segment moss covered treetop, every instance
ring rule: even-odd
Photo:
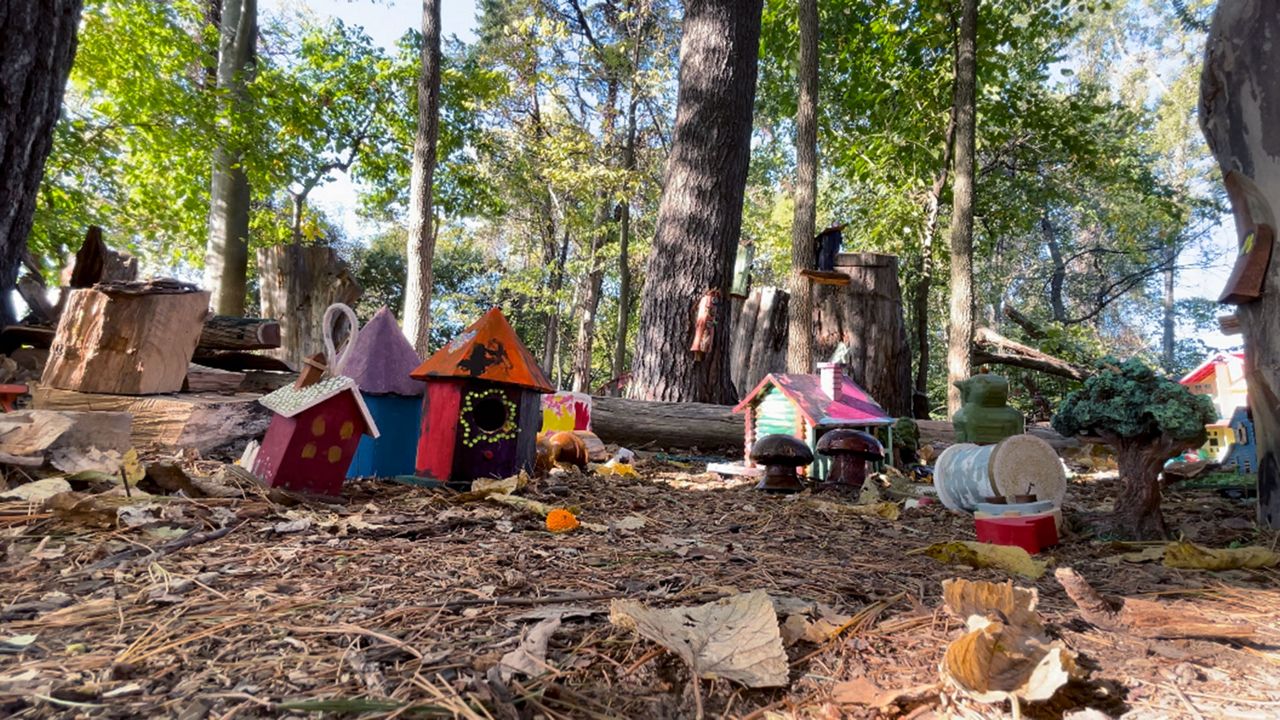
[[[1084,382],[1083,387],[1067,396],[1052,420],[1053,429],[1066,436],[1091,435],[1129,440],[1151,440],[1163,436],[1180,443],[1190,443],[1203,439],[1206,425],[1217,421],[1217,412],[1209,396],[1193,394],[1177,382],[1158,374],[1140,360],[1132,359],[1123,362],[1107,359],[1101,364],[1106,368]]]

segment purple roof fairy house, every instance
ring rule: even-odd
[[[758,437],[771,434],[786,434],[801,440],[810,446],[818,459],[808,470],[816,480],[825,479],[827,459],[816,454],[817,440],[827,431],[838,428],[862,429],[869,432],[877,427],[886,427],[890,435],[886,446],[892,446],[891,428],[895,420],[860,387],[844,373],[839,363],[821,363],[816,374],[796,374],[774,373],[765,376],[755,388],[734,408],[734,412],[745,414],[745,444],[744,461],[748,468],[754,467],[749,455],[750,448]]]
[[[358,333],[354,343],[343,360],[342,373],[355,381],[371,414],[383,432],[379,438],[366,437],[361,440],[347,477],[390,477],[413,474],[424,382],[410,378],[410,373],[421,363],[421,359],[405,337],[389,309],[383,306]]]

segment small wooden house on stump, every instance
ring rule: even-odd
[[[354,381],[346,376],[332,376],[307,384],[286,386],[260,398],[259,402],[273,412],[274,416],[253,462],[252,472],[269,486],[322,495],[339,496],[347,470],[362,434],[377,438],[379,431]],[[305,382],[306,373],[299,382]]]
[[[845,374],[838,363],[821,363],[816,374],[769,374],[734,408],[734,412],[745,414],[745,443],[744,462],[748,468],[754,468],[749,449],[759,437],[771,434],[787,434],[803,441],[815,452],[815,462],[807,470],[809,476],[816,480],[825,480],[830,460],[816,453],[817,440],[826,432],[838,428],[849,428],[872,432],[877,428],[884,428],[887,434],[886,447],[892,447],[892,427],[895,421],[879,404]]]
[[[416,460],[416,476],[465,488],[475,478],[507,477],[524,470],[532,470],[536,452],[536,437],[542,418],[541,394],[552,392],[554,388],[499,309],[493,308],[412,372],[412,377],[426,382]]]
[[[424,387],[423,383],[409,376],[423,361],[404,335],[390,310],[383,306],[356,335],[354,343],[344,356],[342,373],[354,380],[372,417],[382,432],[380,437],[362,437],[347,473],[348,477],[391,477],[413,474]]]

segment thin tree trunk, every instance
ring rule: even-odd
[[[1241,242],[1248,233],[1268,227],[1275,232],[1280,201],[1280,67],[1280,16],[1274,0],[1237,0],[1218,4],[1206,46],[1205,65],[1201,82],[1200,123],[1209,145],[1224,173],[1234,173],[1256,190],[1230,197]],[[1244,337],[1249,404],[1254,424],[1258,461],[1258,521],[1263,527],[1280,528],[1280,258],[1271,257],[1260,299],[1238,305],[1235,311]]]
[[[1050,303],[1053,320],[1059,322],[1066,322],[1068,318],[1065,305],[1064,290],[1066,275],[1066,269],[1059,242],[1054,228],[1048,216],[1043,214],[1040,221],[1040,229],[1050,255],[1052,266],[1052,272],[1050,280]]]
[[[814,335],[814,316],[812,288],[807,278],[801,275],[801,270],[816,267],[814,240],[816,219],[817,166],[816,154],[817,138],[816,116],[818,85],[818,21],[817,0],[798,0],[799,27],[798,94],[796,120],[796,184],[792,236],[787,358],[787,371],[793,373],[809,373],[813,371]]]
[[[683,20],[676,122],[642,300],[640,334],[628,395],[636,399],[730,403],[736,394],[729,377],[729,324],[727,301],[734,255],[741,227],[743,199],[748,168],[761,19],[762,0],[688,0]],[[712,334],[709,351],[699,356],[691,350],[700,299],[713,291],[719,293],[721,304],[716,322],[707,330]]]
[[[420,355],[426,357],[430,351],[430,304],[433,278],[432,263],[436,236],[432,230],[432,197],[438,133],[441,52],[440,45],[440,0],[423,0],[421,66],[417,82],[418,116],[414,147],[410,189],[409,228],[407,243],[407,274],[405,290],[404,331]]]
[[[52,145],[53,131],[61,110],[66,82],[74,60],[82,2],[78,0],[0,0],[0,322],[8,326],[16,321],[11,299],[26,248],[45,162]]]
[[[217,75],[217,87],[229,124],[213,154],[208,241],[205,258],[205,285],[212,292],[211,303],[218,314],[237,316],[244,314],[248,261],[249,214],[251,193],[248,179],[241,164],[242,149],[234,138],[248,98],[246,88],[254,72],[257,29],[257,0],[226,0],[222,7]]]
[[[619,280],[617,325],[611,377],[617,378],[624,374],[627,365],[627,338],[631,312],[632,276],[629,253],[631,225],[631,205],[629,199],[622,201],[619,229]],[[637,127],[639,43],[637,38],[633,59],[633,74],[627,116],[627,133],[622,165],[629,177],[636,167],[635,150]]]
[[[613,194],[603,187],[597,194],[598,203],[590,248],[588,277],[582,303],[573,365],[572,388],[578,392],[588,392],[590,388],[596,317],[601,293],[604,270],[600,254],[609,236],[609,224],[612,220]],[[602,144],[606,155],[605,164],[610,165],[616,161],[612,156],[616,143],[616,108],[618,92],[618,80],[610,78],[606,95],[606,103],[602,113]]]
[[[1162,539],[1169,535],[1160,508],[1162,496],[1158,474],[1171,453],[1167,445],[1159,442],[1151,443],[1132,441],[1116,443],[1116,455],[1121,487],[1116,495],[1108,529],[1112,534],[1129,539],[1149,540]]]
[[[950,313],[948,359],[948,412],[953,415],[961,405],[960,391],[953,383],[968,377],[971,371],[971,348],[974,328],[973,313],[973,218],[975,155],[976,40],[978,0],[964,0],[958,43],[954,106],[956,122],[955,174],[951,231]]]
[[[552,271],[548,293],[551,300],[550,308],[546,316],[544,328],[544,344],[543,367],[554,374],[558,387],[562,374],[559,364],[560,324],[560,293],[563,287],[565,270],[570,242],[570,235],[567,223],[562,221],[563,233],[558,249],[553,257]]]
[[[928,419],[930,415],[928,392],[928,379],[931,361],[929,322],[929,297],[932,287],[934,264],[934,241],[936,234],[942,194],[948,180],[955,135],[955,114],[953,109],[949,116],[945,136],[944,151],[940,165],[926,201],[926,219],[922,235],[918,278],[912,300],[916,340],[917,362],[912,401],[912,415],[919,419]]]
[[[1175,292],[1176,276],[1176,264],[1178,253],[1176,242],[1171,246],[1168,262],[1163,271],[1162,326],[1162,364],[1166,374],[1174,374],[1175,356],[1176,300]]]
[[[305,199],[302,195],[295,194],[291,196],[292,215],[291,216],[291,243],[294,245],[301,245],[303,237],[302,227]]]

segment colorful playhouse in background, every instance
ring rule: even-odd
[[[536,436],[543,417],[542,394],[554,392],[550,382],[499,309],[493,308],[414,370],[410,376],[426,383],[415,466],[416,476],[465,488],[474,478],[504,478],[532,468],[536,451]]]
[[[821,363],[816,374],[768,374],[733,410],[745,416],[745,442],[744,463],[748,469],[754,468],[748,452],[758,437],[771,434],[787,434],[803,441],[815,452],[815,461],[807,470],[810,479],[823,480],[826,476],[830,459],[816,453],[817,440],[830,429],[847,428],[872,432],[881,427],[886,435],[884,447],[892,447],[892,427],[895,421],[879,404],[843,372],[842,366],[836,363]]]
[[[404,335],[390,310],[383,306],[357,334],[351,348],[343,358],[342,373],[354,380],[373,419],[381,431],[380,437],[366,436],[360,441],[347,474],[349,478],[364,477],[389,478],[413,473],[424,384],[409,375],[421,364],[421,359]]]
[[[1224,462],[1233,444],[1237,441],[1233,428],[1233,419],[1239,410],[1247,408],[1247,386],[1243,353],[1215,353],[1178,381],[1194,394],[1210,395],[1219,415],[1219,421],[1206,427],[1208,438],[1200,453],[1203,459],[1213,462]],[[1247,421],[1247,410],[1244,416]]]

